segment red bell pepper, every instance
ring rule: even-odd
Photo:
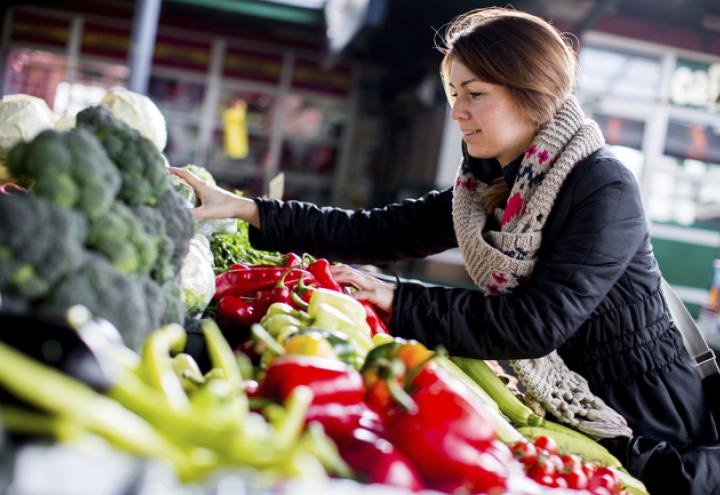
[[[27,189],[15,183],[11,182],[7,182],[3,183],[0,183],[0,195],[11,195],[11,189],[13,189],[17,192],[26,193]]]
[[[389,415],[387,425],[389,437],[398,450],[407,456],[420,472],[429,487],[451,486],[461,483],[472,493],[488,493],[494,490],[499,491],[505,488],[513,457],[508,447],[496,440],[496,435],[492,425],[482,411],[482,406],[463,396],[447,384],[440,375],[441,370],[436,371],[431,367],[423,367],[412,382],[416,390],[410,394],[417,407],[411,411],[398,408]]]
[[[269,304],[263,302],[259,304],[252,300],[246,300],[242,298],[230,295],[226,295],[219,300],[217,308],[218,322],[222,328],[226,329],[230,328],[239,327],[249,328],[253,323],[258,323],[265,313]]]
[[[307,267],[307,271],[314,276],[318,283],[318,286],[324,288],[342,292],[342,288],[338,282],[334,278],[330,270],[330,264],[328,260],[324,258],[321,258],[316,260]]]
[[[360,428],[367,430],[381,437],[386,436],[385,427],[379,415],[371,409],[363,402],[349,405],[334,403],[312,405],[308,410],[305,423],[319,422],[328,436],[333,439],[340,449],[342,449],[352,443],[353,432]]]
[[[264,379],[257,390],[259,396],[284,400],[298,386],[307,386],[313,393],[313,404],[325,404],[330,403],[347,404],[357,404],[363,400],[365,390],[362,377],[354,368],[340,361],[299,355],[291,355],[278,358],[268,368]]]
[[[340,451],[341,456],[356,473],[360,475],[361,480],[370,483],[378,483],[415,491],[424,489],[423,483],[416,469],[406,457],[395,449],[391,443],[369,431],[358,429],[353,432],[351,442]]]
[[[251,267],[247,269],[227,271],[217,276],[215,280],[216,284],[215,299],[219,300],[226,295],[254,297],[258,291],[273,288],[283,276],[286,272],[286,268],[280,267]],[[308,272],[300,269],[292,269],[286,274],[285,283],[289,285],[294,285],[301,276],[309,276]]]

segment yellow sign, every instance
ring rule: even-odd
[[[247,127],[246,114],[246,103],[239,99],[223,112],[224,136],[224,141],[225,151],[228,157],[235,159],[241,159],[246,157],[249,151]]]

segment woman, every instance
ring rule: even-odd
[[[597,125],[585,119],[571,92],[575,74],[575,55],[555,29],[538,17],[508,9],[479,9],[457,18],[447,30],[441,73],[456,122],[463,133],[463,159],[454,188],[377,209],[353,211],[317,207],[307,203],[241,199],[203,183],[181,170],[173,171],[195,187],[203,204],[193,213],[204,218],[236,216],[251,223],[251,242],[258,248],[301,251],[352,262],[384,262],[425,256],[458,246],[477,289],[429,287],[413,283],[388,284],[341,265],[334,269],[339,281],[358,287],[357,297],[368,300],[390,313],[392,334],[418,340],[429,346],[443,345],[451,354],[487,359],[507,359],[531,394],[554,416],[602,440],[653,493],[720,493],[718,435],[697,375],[676,328],[669,319],[660,289],[660,274],[653,255],[637,183],[630,172],[607,150]]]

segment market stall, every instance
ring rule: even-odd
[[[5,480],[15,493],[81,493],[88,483],[105,488],[91,493],[295,493],[325,490],[340,494],[371,490],[380,492],[507,493],[648,493],[606,449],[589,437],[524,404],[522,394],[498,364],[454,357],[416,342],[392,337],[386,328],[387,316],[333,280],[329,261],[306,253],[271,253],[253,249],[248,240],[248,224],[236,220],[193,221],[189,210],[199,204],[190,185],[167,172],[165,117],[148,98],[118,88],[104,96],[100,105],[82,109],[73,126],[59,121],[42,100],[24,95],[5,97],[0,107],[5,124],[1,153],[6,172],[0,192],[0,362],[1,416],[5,434]],[[197,176],[212,182],[213,176],[200,166],[186,167]]]

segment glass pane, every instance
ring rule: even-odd
[[[720,163],[720,130],[708,125],[697,123],[691,123],[671,120],[668,125],[667,135],[665,142],[665,153],[672,156],[702,160],[716,163]]]
[[[598,124],[608,144],[624,146],[637,149],[641,149],[645,125],[644,121],[630,119],[596,113],[591,116]]]
[[[194,122],[171,118],[172,117],[165,114],[168,134],[168,139],[165,153],[169,162],[173,165],[182,166],[194,162],[195,158],[195,153],[199,135],[199,124]]]
[[[702,161],[668,156],[663,156],[653,174],[650,187],[650,199],[648,203],[648,213],[651,220],[660,221],[675,222],[688,225],[698,221],[710,221],[717,222],[720,218],[720,165]]]
[[[190,114],[199,119],[205,94],[205,88],[204,84],[196,82],[180,80],[173,77],[169,77],[160,75],[153,75],[150,79],[148,89],[148,95],[158,106],[163,113],[168,112],[182,112]]]
[[[58,115],[71,117],[85,107],[96,104],[110,87],[124,85],[128,75],[127,67],[122,64],[83,60],[73,72],[65,56],[44,51],[25,49],[14,49],[9,56],[5,90],[7,94],[24,93],[43,98]]]
[[[343,102],[339,100],[320,96],[313,96],[295,93],[291,93],[282,100],[284,117],[283,128],[286,140],[318,140],[335,143],[339,140],[346,117],[346,113]]]
[[[658,58],[591,46],[586,46],[581,49],[579,57],[580,67],[579,89],[583,92],[595,93],[652,100],[658,99],[661,82],[661,64]]]

